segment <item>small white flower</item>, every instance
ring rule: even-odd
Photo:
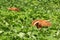
[[[24,28],[24,26],[21,27]]]
[[[37,8],[36,6],[35,8]]]
[[[9,25],[8,22],[7,23],[4,19],[3,21],[7,27]]]
[[[50,13],[50,10],[46,11],[49,13]]]
[[[36,39],[35,35],[34,37],[33,35],[32,38]]]
[[[60,32],[59,29],[56,34],[58,36]]]
[[[30,5],[33,6],[35,5]]]
[[[32,34],[31,32],[26,33],[28,34],[30,38],[32,38],[36,39],[37,38],[33,35]]]
[[[25,33],[21,32],[16,36],[20,36],[18,37],[23,38],[25,35]]]
[[[5,24],[8,26],[9,24],[6,22]]]
[[[1,34],[3,31],[0,31]]]
[[[14,20],[11,22],[16,22]]]
[[[29,35],[31,35],[31,32],[26,33]]]

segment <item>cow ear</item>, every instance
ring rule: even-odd
[[[37,23],[35,24],[37,28],[41,28],[42,27],[40,23]]]
[[[38,23],[34,24],[37,26],[40,24]]]

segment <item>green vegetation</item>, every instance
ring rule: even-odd
[[[0,0],[0,40],[60,40],[60,0]],[[34,28],[31,24],[33,20],[35,20],[36,19],[41,19],[48,20],[53,24],[51,26],[47,28],[43,28],[40,30],[35,27]],[[15,7],[20,8],[19,12],[11,11],[6,8],[10,8],[8,7]]]

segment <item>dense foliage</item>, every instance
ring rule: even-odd
[[[60,40],[60,0],[0,0],[0,40]],[[31,24],[33,20],[35,20],[36,19],[40,19],[49,20],[50,21],[52,25],[50,27],[46,28],[41,28],[41,30],[37,29],[34,25],[34,28]],[[11,11],[6,8],[10,8],[8,7],[16,7],[20,9],[19,12]]]

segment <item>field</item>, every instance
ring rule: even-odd
[[[0,40],[60,40],[60,0],[0,0]],[[36,19],[40,19],[49,20],[50,21],[52,25],[50,27],[46,28],[43,27],[43,29],[42,27],[40,31],[36,26],[32,26],[31,24],[33,20],[38,20]],[[8,7],[16,7],[20,9],[18,12],[14,11],[11,11],[6,8],[10,8]]]

